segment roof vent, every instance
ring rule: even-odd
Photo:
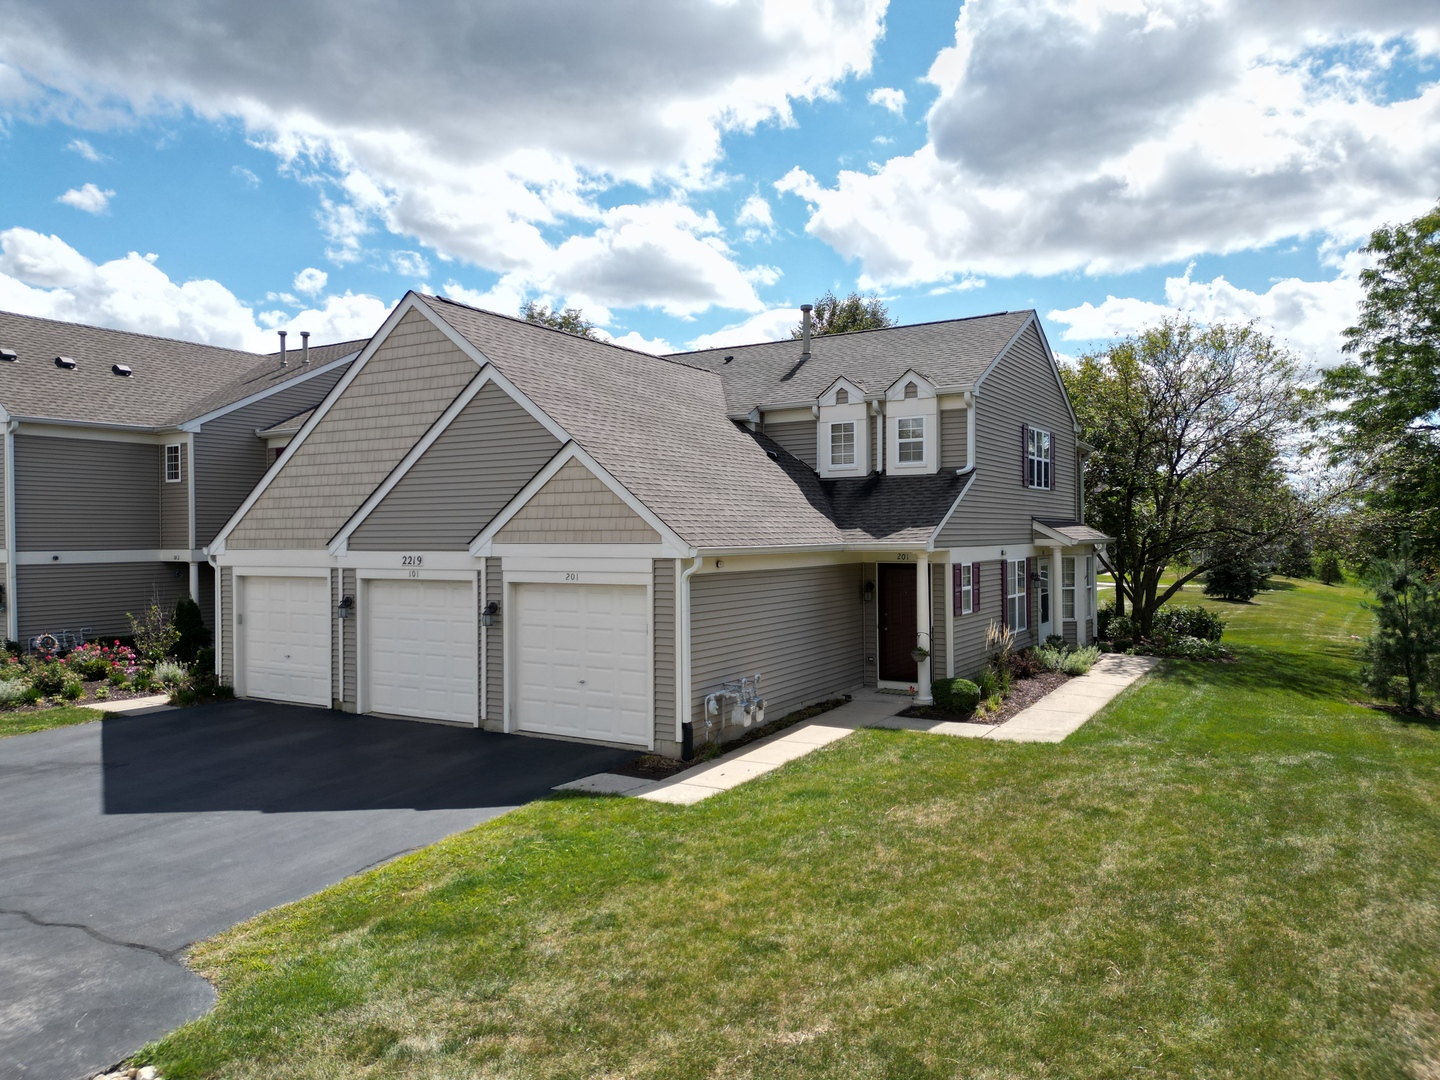
[[[112,365],[112,373],[117,376],[122,377],[131,377],[133,373],[131,367],[127,365],[117,363]]]
[[[301,331],[302,345],[302,365],[308,365],[310,361],[309,356],[309,345],[310,331]]]
[[[75,369],[77,365],[75,360],[71,358],[63,356],[56,356],[54,362],[57,368],[69,370]]]
[[[280,347],[279,350],[279,364],[282,369],[287,367],[287,349],[286,345],[287,331],[281,330],[278,333]]]
[[[734,359],[734,355],[726,355],[723,359],[723,363],[727,364],[731,363]]]
[[[0,362],[15,362],[19,359],[16,351],[7,349],[0,349]]]

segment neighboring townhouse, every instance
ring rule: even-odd
[[[1095,550],[1106,538],[1084,525],[1080,483],[1084,449],[1057,368],[1033,311],[661,358],[573,336],[437,298],[409,293],[310,417],[274,434],[290,439],[277,463],[208,548],[217,569],[220,676],[243,696],[681,753],[685,743],[727,738],[757,713],[744,707],[738,681],[757,674],[770,718],[862,685],[909,688],[928,701],[931,678],[976,673],[990,623],[1010,625],[1024,645],[1054,633],[1079,643],[1093,638]]]
[[[168,608],[186,594],[200,602],[208,624],[213,625],[214,574],[203,550],[275,459],[269,438],[257,432],[312,409],[336,383],[364,341],[289,350],[286,357],[259,354],[0,312],[0,418],[3,428],[4,520],[4,635],[23,644],[43,634],[128,635],[128,611],[138,613],[154,598]]]

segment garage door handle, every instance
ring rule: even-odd
[[[585,685],[586,680],[581,679],[583,680],[579,680],[579,685]]]

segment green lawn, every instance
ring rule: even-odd
[[[217,1010],[143,1052],[171,1080],[192,1077],[1313,1077],[1440,1076],[1440,732],[1356,705],[1351,637],[1367,625],[1358,591],[1300,584],[1227,608],[1242,662],[1226,666],[1170,662],[1062,745],[1018,745],[868,730],[692,809],[578,795],[539,803],[239,927],[196,949],[191,961],[222,987]]]
[[[63,706],[55,708],[25,712],[0,712],[0,737],[25,734],[57,727],[86,723],[101,719],[103,714],[97,710],[73,706]]]

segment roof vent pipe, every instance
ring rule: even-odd
[[[813,304],[802,304],[800,308],[802,315],[802,362],[809,359],[811,354],[812,320]]]
[[[301,331],[302,345],[302,365],[309,365],[309,343],[310,331]]]
[[[287,356],[286,345],[287,331],[282,330],[278,332],[280,345],[279,354],[281,368],[287,367]]]

